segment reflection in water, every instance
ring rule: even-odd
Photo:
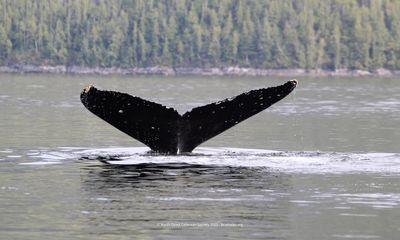
[[[181,163],[168,163],[164,164],[152,163],[147,164],[145,163],[135,165],[103,165],[103,171],[99,174],[103,178],[117,179],[121,177],[124,183],[126,181],[131,182],[151,180],[178,180],[175,178],[183,178],[194,177],[198,175],[210,175],[214,174],[218,170],[225,170],[223,171],[217,173],[219,174],[223,174],[232,173],[234,171],[238,171],[238,169],[219,167],[212,168],[211,166],[207,166],[191,164]],[[224,171],[228,169],[227,173]]]
[[[82,169],[82,187],[88,201],[85,210],[92,224],[96,225],[100,222],[107,222],[121,230],[148,229],[159,232],[159,236],[174,236],[174,239],[184,239],[189,236],[196,238],[201,238],[205,236],[221,237],[225,236],[242,239],[249,237],[263,239],[267,238],[284,239],[289,235],[288,203],[288,189],[290,189],[290,176],[285,174],[270,173],[263,169],[209,166],[177,163],[178,164],[141,164],[133,166],[91,165]],[[114,228],[103,226],[99,231],[104,233],[109,231],[113,232]]]

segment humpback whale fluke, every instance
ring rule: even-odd
[[[204,142],[267,108],[287,96],[297,85],[297,80],[292,80],[280,86],[253,90],[228,99],[195,108],[181,115],[175,110],[156,103],[123,93],[111,91],[102,91],[90,85],[83,90],[80,96],[82,102],[85,107],[94,114],[118,129],[148,146],[154,151],[166,154],[175,154],[179,153],[190,152],[199,145]]]

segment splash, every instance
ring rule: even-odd
[[[39,165],[60,164],[69,160],[101,161],[107,164],[120,165],[163,164],[180,164],[214,166],[261,168],[272,171],[292,173],[319,174],[331,173],[335,174],[348,173],[377,173],[400,174],[400,153],[351,153],[329,152],[303,151],[278,151],[254,149],[226,148],[213,148],[201,147],[197,149],[191,154],[171,156],[167,155],[160,155],[149,152],[149,149],[144,147],[128,148],[96,148],[92,149],[76,148],[64,148],[57,149],[57,151],[44,149],[35,151],[35,150],[30,151],[25,157],[35,161],[19,163],[22,165]]]

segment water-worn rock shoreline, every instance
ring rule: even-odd
[[[383,77],[400,76],[400,70],[396,71],[381,68],[373,71],[340,69],[334,71],[330,70],[316,69],[317,70],[294,69],[262,69],[252,68],[234,67],[212,68],[196,68],[180,67],[176,68],[159,66],[149,67],[120,68],[114,67],[107,68],[101,67],[68,66],[60,65],[55,66],[45,65],[15,64],[17,65],[5,66],[0,66],[0,72],[5,73],[50,73],[73,74],[90,74],[109,75],[113,74],[130,75],[162,75],[166,76],[173,75],[191,75],[214,76],[317,76],[357,77],[364,76],[378,76]]]

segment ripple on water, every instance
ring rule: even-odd
[[[339,202],[344,205],[346,205],[345,209],[351,209],[352,206],[369,206],[376,209],[387,208],[394,208],[400,205],[400,193],[383,193],[375,192],[373,193],[328,193],[316,194],[311,196],[312,199],[316,199],[318,201],[322,201],[328,199],[335,199],[335,201]],[[348,216],[355,215],[352,213],[342,213]]]
[[[323,100],[319,101],[314,99],[304,97],[297,99],[297,103],[290,102],[290,104],[282,103],[279,108],[273,107],[269,111],[274,112],[284,115],[302,114],[317,113],[321,115],[328,116],[336,115],[337,116],[345,114],[369,113],[378,114],[378,113],[385,114],[394,114],[400,112],[400,101],[394,98],[390,98],[371,102],[371,100],[362,100],[355,102],[354,100],[350,103],[347,101],[341,101],[344,99],[336,100]]]
[[[337,234],[333,235],[331,235],[335,238],[341,239],[339,238],[346,239],[380,239],[381,237],[382,236],[372,235],[368,235],[352,234],[346,234],[342,235]]]

